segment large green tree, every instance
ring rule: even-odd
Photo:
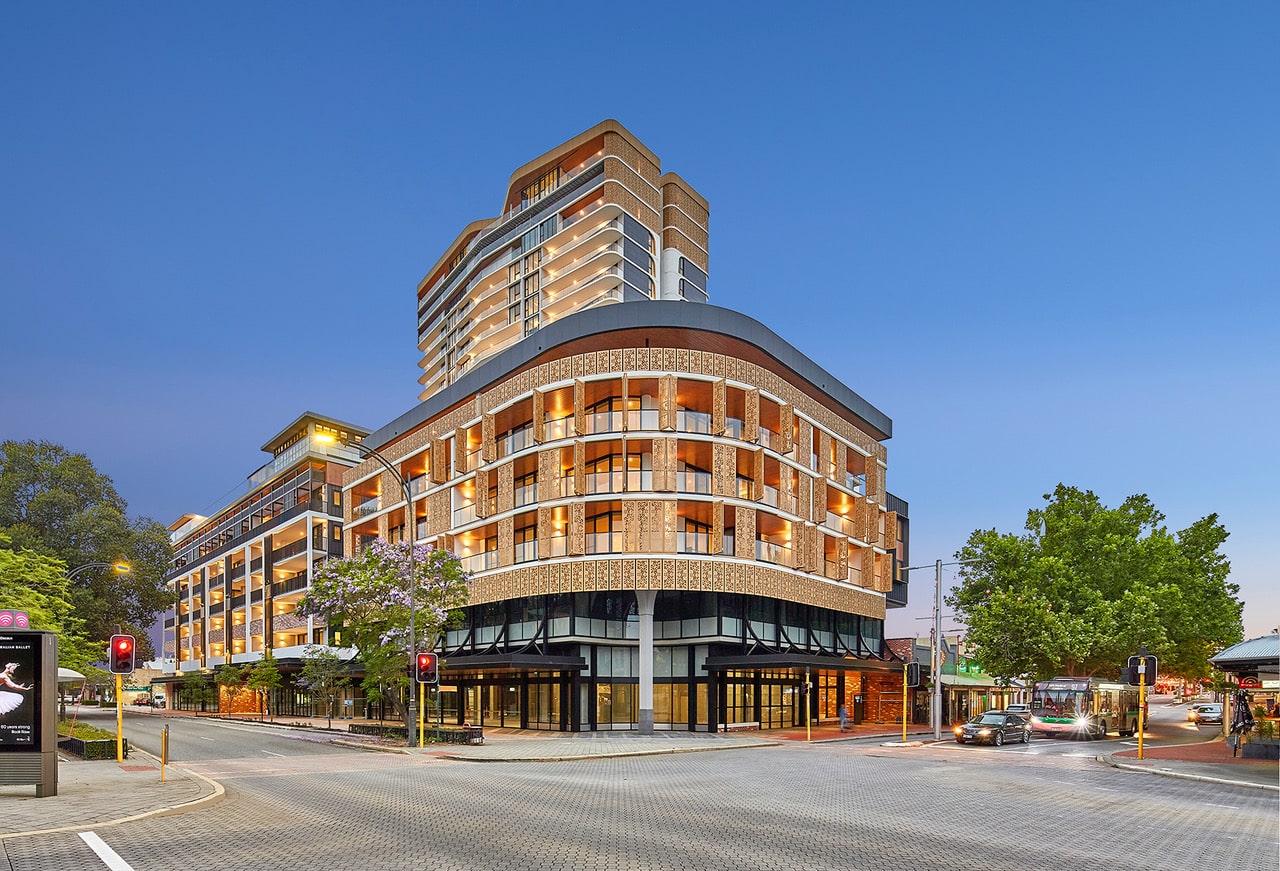
[[[60,665],[88,674],[89,664],[103,659],[105,650],[102,646],[88,641],[85,637],[83,623],[73,608],[65,564],[53,557],[42,555],[28,549],[12,549],[10,537],[0,530],[0,608],[27,612],[32,629],[47,630],[59,635],[58,656]]]
[[[988,674],[1009,678],[1026,675],[1040,679],[1066,674],[1117,677],[1120,667],[1143,645],[1160,660],[1160,671],[1196,680],[1209,674],[1208,656],[1242,637],[1241,610],[1237,586],[1228,582],[1229,564],[1219,549],[1229,535],[1214,513],[1173,534],[1164,526],[1164,517],[1146,495],[1129,496],[1118,508],[1105,507],[1094,493],[1061,484],[1044,497],[1046,506],[1028,511],[1024,535],[976,529],[956,557],[976,561],[961,566],[961,582],[945,599],[968,628],[967,636]]]
[[[357,648],[365,673],[362,685],[371,702],[387,696],[400,716],[410,716],[404,705],[404,692],[408,684],[410,668],[408,638],[410,621],[409,544],[374,541],[354,557],[329,560],[318,570],[296,613],[324,617],[330,627],[340,630],[340,644]],[[414,580],[413,605],[415,641],[421,650],[433,650],[442,631],[460,616],[460,610],[469,599],[469,579],[456,556],[447,551],[414,544]]]
[[[108,477],[99,473],[87,457],[46,441],[0,442],[0,529],[10,540],[1,547],[59,558],[73,574],[69,588],[71,604],[89,641],[104,644],[117,627],[137,636],[140,655],[145,658],[154,654],[147,632],[171,599],[163,578],[173,556],[165,528],[149,518],[128,519],[127,506]],[[114,563],[126,559],[132,569],[123,575],[105,568],[75,569],[94,563]]]

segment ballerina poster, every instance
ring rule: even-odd
[[[38,706],[36,696],[36,660],[40,652],[37,638],[0,635],[0,747],[32,747],[35,743],[35,724]]]

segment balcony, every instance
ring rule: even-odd
[[[678,492],[705,495],[710,495],[712,491],[712,475],[708,472],[681,471],[676,473]]]
[[[590,473],[585,476],[586,495],[614,493],[623,493],[624,479],[624,472],[604,472],[602,473]]]
[[[497,440],[497,457],[502,458],[512,455],[533,445],[532,425],[530,424],[501,436]]]
[[[535,504],[538,500],[538,491],[537,482],[515,488],[514,495],[514,507],[518,508],[523,506]]]
[[[792,565],[792,556],[790,547],[785,545],[765,540],[756,539],[756,557],[758,561],[766,562],[789,567]]]
[[[498,551],[487,551],[460,558],[463,570],[471,574],[497,568],[499,563],[498,558]]]
[[[380,510],[381,506],[381,496],[374,496],[365,499],[357,503],[353,506],[353,517],[358,519],[369,516]]]
[[[535,561],[538,557],[538,544],[536,539],[525,541],[515,543],[515,560],[516,564]]]
[[[677,536],[677,552],[685,554],[701,554],[706,555],[710,554],[710,534],[705,532],[694,532],[678,531]]]
[[[574,418],[571,416],[553,420],[548,418],[545,423],[545,441],[551,441],[574,437],[576,433]]]
[[[710,413],[698,412],[682,409],[677,412],[676,427],[678,431],[699,434],[711,434],[712,415]]]

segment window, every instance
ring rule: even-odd
[[[622,552],[622,535],[621,510],[597,514],[586,518],[586,553],[591,554],[616,553]]]
[[[536,560],[538,555],[537,547],[536,522],[514,529],[515,555],[515,563],[522,563]]]
[[[710,524],[701,523],[688,518],[683,518],[683,527],[679,533],[678,549],[680,553],[695,554],[708,554],[711,530]]]

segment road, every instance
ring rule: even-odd
[[[102,828],[95,833],[132,869],[469,869],[933,869],[979,864],[992,869],[1152,870],[1198,868],[1275,871],[1280,843],[1280,800],[1274,792],[1135,774],[1100,765],[1093,757],[1105,742],[1036,741],[997,748],[944,743],[906,748],[863,742],[801,744],[710,752],[547,763],[479,763],[354,751],[294,738],[195,720],[185,746],[209,749],[205,734],[219,735],[225,755],[188,764],[219,779],[228,790],[225,800],[209,807]],[[53,834],[5,842],[13,871],[107,868],[78,834]]]

